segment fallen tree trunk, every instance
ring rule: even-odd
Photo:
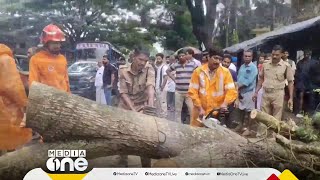
[[[274,117],[268,114],[261,111],[259,111],[255,109],[256,110],[252,110],[250,115],[251,119],[264,124],[269,128],[276,132],[287,136],[290,132],[293,134],[297,129],[299,127],[294,124],[287,124],[286,122],[282,121],[280,121]]]
[[[233,132],[226,129],[222,131],[214,131],[207,129],[194,128],[163,119],[113,107],[99,105],[92,101],[77,96],[71,95],[47,86],[36,83],[30,89],[27,111],[27,127],[31,128],[42,135],[45,142],[65,141],[76,140],[86,140],[105,139],[118,146],[120,153],[124,152],[129,154],[138,152],[139,154],[155,158],[170,157],[178,155],[181,151],[187,147],[199,146],[201,144],[223,139],[226,141],[247,141]]]
[[[215,130],[202,128],[195,128],[146,115],[116,108],[97,105],[93,102],[76,96],[70,95],[50,87],[36,83],[30,88],[29,101],[27,111],[27,126],[40,133],[44,138],[45,145],[37,145],[8,154],[0,158],[0,167],[9,170],[4,172],[6,176],[25,173],[26,169],[34,168],[43,166],[43,160],[48,160],[47,153],[48,148],[55,149],[87,149],[88,159],[94,159],[98,157],[123,154],[124,155],[134,155],[150,157],[154,159],[165,158],[169,158],[174,161],[181,167],[269,167],[278,168],[280,164],[284,164],[293,171],[297,170],[299,166],[312,169],[320,162],[320,157],[306,153],[299,153],[291,152],[290,149],[277,143],[272,139],[265,140],[256,142],[252,142],[227,129],[219,130]],[[21,161],[30,163],[30,165],[21,164]],[[15,168],[15,171],[9,172],[10,168]]]
[[[86,159],[95,159],[101,157],[109,156],[114,155],[117,151],[116,147],[108,141],[106,140],[93,140],[91,141],[82,141],[60,142],[53,143],[35,144],[30,146],[24,147],[18,150],[4,155],[0,157],[0,179],[21,179],[31,170],[35,168],[39,168],[46,169],[46,162],[48,159],[48,150],[69,149],[86,149]],[[116,166],[118,162],[114,161],[107,163],[112,164]],[[94,167],[94,164],[89,164],[89,169]],[[115,147],[115,148],[110,148],[111,146]],[[111,159],[106,161],[111,161]]]

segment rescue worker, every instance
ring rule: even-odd
[[[61,42],[65,41],[65,36],[63,32],[56,25],[50,24],[43,29],[42,34],[40,39],[42,44],[44,45],[43,49],[37,53],[31,58],[29,68],[29,85],[30,87],[33,81],[39,82],[56,88],[68,92],[70,92],[69,80],[68,76],[67,65],[67,61],[65,57],[60,53],[61,47]]]
[[[122,65],[119,70],[119,83],[120,85],[119,90],[120,96],[119,107],[127,110],[131,110],[137,112],[145,113],[145,115],[147,111],[153,110],[153,115],[157,115],[156,114],[154,106],[155,92],[155,72],[152,66],[148,63],[149,57],[149,52],[145,50],[139,49],[135,49],[133,53],[132,60],[132,64]],[[141,161],[142,167],[151,167],[151,160],[148,158],[141,157]],[[121,163],[128,167],[128,156],[121,156]]]
[[[294,79],[293,72],[289,64],[283,61],[281,58],[283,55],[283,50],[281,46],[277,45],[272,49],[272,58],[271,62],[264,63],[261,72],[260,71],[257,87],[253,96],[253,100],[256,101],[258,92],[262,87],[264,91],[262,102],[262,108],[261,106],[262,111],[275,117],[276,119],[281,120],[282,116],[284,100],[284,91],[286,80],[288,81],[289,96],[288,105],[289,109],[292,109],[293,101],[293,81]],[[258,130],[257,136],[259,136],[266,131],[260,128],[261,131]],[[267,128],[262,125],[263,126],[265,130]]]
[[[222,53],[218,50],[210,49],[209,54],[208,63],[198,68],[194,71],[192,75],[188,93],[189,96],[192,100],[194,106],[191,121],[191,126],[201,127],[202,123],[198,121],[198,119],[209,114],[213,109],[218,109],[227,110],[228,106],[232,104],[237,98],[238,94],[229,69],[226,68],[220,65],[220,61],[223,57]]]
[[[0,44],[0,84],[1,82],[0,91],[0,150],[13,150],[20,146],[25,144],[31,140],[32,134],[31,129],[26,128],[22,128],[19,126],[24,126],[24,109],[27,103],[27,98],[25,90],[14,60],[12,50],[4,44]]]

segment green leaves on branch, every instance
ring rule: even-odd
[[[320,127],[320,114],[318,111],[312,118],[306,115],[304,118],[304,122],[303,126],[298,128],[295,133],[298,139],[299,139],[304,142],[311,142],[319,140],[320,135],[319,134],[319,130],[315,128]]]

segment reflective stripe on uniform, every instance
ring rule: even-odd
[[[199,84],[191,83],[190,82],[189,88],[199,89]]]
[[[218,91],[220,92],[213,92],[212,95],[214,97],[223,96],[224,94],[224,92],[222,91]]]
[[[201,87],[205,87],[205,76],[204,72],[201,72],[200,75],[200,85]]]
[[[225,84],[225,89],[228,89],[226,90],[230,89],[234,89],[235,87],[234,83],[230,83],[226,85]]]
[[[204,88],[200,88],[200,92],[202,95],[206,95],[206,90]]]
[[[224,95],[224,77],[223,73],[220,73],[219,82],[219,84],[218,91],[213,93],[213,94],[211,95],[215,97]]]

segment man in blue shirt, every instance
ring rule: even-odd
[[[236,131],[240,132],[244,136],[249,136],[250,134],[250,127],[252,123],[252,122],[249,115],[252,110],[255,109],[255,104],[253,100],[252,102],[252,97],[254,94],[256,86],[256,78],[258,74],[258,70],[256,66],[252,62],[253,56],[253,52],[250,50],[248,50],[244,52],[244,63],[240,68],[238,72],[237,85],[238,83],[238,90],[239,94],[237,104],[236,102],[236,107],[240,109],[241,113],[240,121],[240,125],[236,128]]]

